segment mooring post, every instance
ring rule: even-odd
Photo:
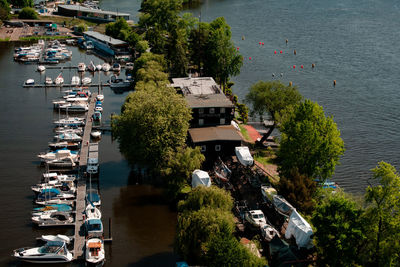
[[[111,239],[111,217],[109,217],[109,239]]]

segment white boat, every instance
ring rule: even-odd
[[[103,101],[104,99],[104,95],[102,94],[98,94],[96,97],[97,100],[99,101]]]
[[[280,237],[279,233],[278,232],[275,228],[268,224],[264,224],[260,226],[261,234],[265,240],[265,241],[269,242],[276,236]]]
[[[98,64],[97,66],[96,64],[96,69],[97,71],[101,71],[102,69],[102,65]]]
[[[82,84],[87,85],[85,84],[90,84],[91,82],[91,78],[89,77],[84,77],[82,80]]]
[[[80,81],[80,80],[79,76],[73,76],[71,80],[71,85],[79,85]]]
[[[59,85],[63,83],[64,83],[64,77],[63,79],[61,72],[54,81],[55,84]]]
[[[97,111],[102,112],[103,110],[102,106],[95,106],[95,111]]]
[[[102,215],[100,210],[98,208],[91,204],[88,204],[85,210],[86,218],[89,219],[101,219]]]
[[[54,83],[53,82],[51,78],[50,77],[46,77],[45,79],[45,83],[46,85],[50,85]]]
[[[115,72],[120,72],[121,70],[121,65],[118,63],[114,63],[112,67],[112,70]]]
[[[112,89],[124,88],[128,88],[131,87],[132,83],[132,81],[130,80],[119,78],[115,75],[112,75],[109,81],[110,87]]]
[[[70,126],[72,125],[77,126],[81,126],[85,124],[85,122],[83,118],[73,117],[69,117],[71,118],[63,119],[62,119],[54,121],[54,125],[55,124],[59,126]]]
[[[110,64],[106,63],[103,63],[102,65],[102,69],[104,72],[108,72],[109,71],[111,67]]]
[[[81,137],[75,133],[70,133],[66,132],[68,133],[61,133],[55,136],[54,135],[54,139],[62,141],[78,142],[82,141],[82,137]]]
[[[44,67],[46,66],[40,65],[37,67],[37,71],[41,72],[45,71],[46,68]]]
[[[87,67],[88,70],[92,72],[95,72],[96,71],[96,67],[92,61],[91,61]]]
[[[103,240],[99,238],[91,238],[86,241],[86,244],[85,257],[87,264],[91,265],[100,266],[104,264],[105,257],[104,244]]]
[[[74,220],[70,213],[62,212],[44,212],[44,213],[38,216],[32,216],[32,222],[40,226],[49,226],[70,224],[74,222]]]
[[[84,72],[86,70],[86,66],[84,62],[83,64],[82,62],[78,64],[78,71],[80,72]]]
[[[72,102],[73,103],[68,103],[62,104],[57,107],[61,110],[62,110],[70,112],[84,112],[88,111],[89,108],[88,103]]]
[[[49,148],[54,150],[59,149],[66,148],[71,150],[75,150],[79,148],[80,144],[79,142],[71,142],[63,141],[61,142],[51,142],[48,144]]]
[[[86,219],[85,221],[85,225],[86,233],[88,236],[95,237],[102,237],[103,235],[103,225],[100,219]]]
[[[45,245],[41,247],[29,248],[21,248],[14,251],[13,256],[19,260],[28,262],[33,263],[59,263],[72,262],[73,256],[68,250],[65,242],[59,241],[48,241]]]
[[[76,187],[74,182],[60,182],[56,180],[55,180],[45,183],[41,183],[31,186],[32,191],[39,193],[46,189],[56,188],[65,193],[74,194],[76,191]]]
[[[36,204],[41,205],[56,205],[63,204],[72,206],[74,204],[74,200],[60,199],[50,199],[52,200],[36,201],[35,202]]]
[[[101,131],[92,131],[91,134],[92,137],[95,138],[100,138],[101,136]]]
[[[59,234],[55,235],[42,235],[40,238],[40,240],[47,242],[52,241],[57,241],[66,242],[64,243],[69,244],[72,240],[73,237],[69,237],[65,235]]]
[[[27,79],[25,83],[25,85],[34,85],[35,83],[34,79]]]
[[[53,173],[43,173],[43,179],[47,181],[57,180],[57,181],[61,182],[66,181],[70,181],[72,182],[76,180],[76,175],[71,175],[73,174],[68,175],[64,174],[59,174],[55,172],[51,172]]]

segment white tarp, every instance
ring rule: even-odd
[[[238,159],[241,164],[245,166],[252,166],[254,161],[253,162],[253,158],[251,155],[248,147],[243,146],[241,147],[235,147],[235,152]]]
[[[289,222],[286,230],[285,237],[286,239],[290,239],[293,235],[299,248],[301,247],[310,248],[313,246],[313,245],[310,238],[313,233],[312,229],[308,222],[299,214],[298,214],[296,210],[293,210],[290,216]]]
[[[207,172],[200,170],[194,170],[192,176],[192,188],[196,187],[200,185],[205,185],[203,186],[210,187],[211,185],[211,179]]]

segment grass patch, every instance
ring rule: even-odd
[[[10,39],[10,37],[7,37],[3,39],[0,38],[0,42],[8,42]]]
[[[243,126],[245,125],[239,124],[240,131],[243,136],[247,142],[248,141],[251,142],[252,140],[250,139],[247,129]]]
[[[29,37],[22,37],[18,40],[23,41],[32,41],[45,40],[49,40],[64,39],[68,39],[72,37],[70,36],[31,36]]]

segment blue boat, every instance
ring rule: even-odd
[[[94,237],[101,237],[103,234],[103,225],[100,219],[87,219],[85,222],[85,227],[87,236]]]
[[[96,121],[101,121],[102,113],[99,111],[95,111],[93,115],[91,116],[93,116],[93,120]]]
[[[50,210],[55,210],[65,212],[70,212],[72,211],[72,207],[66,204],[53,204],[51,205],[47,205],[42,207],[34,208],[34,212],[38,212]]]

